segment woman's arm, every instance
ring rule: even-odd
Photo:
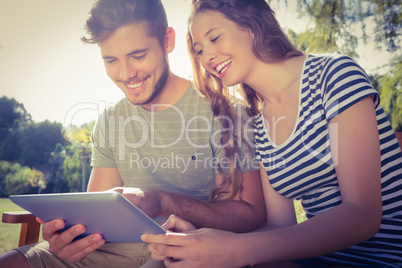
[[[364,241],[376,234],[381,223],[382,211],[381,188],[381,162],[378,130],[373,101],[371,97],[367,98],[355,104],[330,121],[330,143],[342,199],[341,204],[307,221],[300,224],[264,233],[264,237],[259,237],[253,234],[243,237],[244,242],[250,250],[254,250],[256,259],[249,261],[256,263],[267,261],[294,260],[293,259],[312,257],[326,254],[346,248]]]
[[[213,257],[219,255],[220,265],[226,261],[229,265],[224,267],[242,266],[252,264],[305,258],[317,256],[340,250],[364,241],[375,235],[378,230],[382,215],[380,149],[377,123],[372,98],[368,97],[352,106],[333,119],[330,123],[330,141],[342,198],[341,204],[309,220],[299,224],[263,232],[239,234],[203,229],[183,235],[172,234],[155,236],[147,235],[143,237],[146,242],[155,243],[149,248],[161,255],[172,257],[183,260],[182,264],[198,264],[209,265],[216,264],[217,260]],[[185,267],[178,263],[168,263],[172,267]]]
[[[266,227],[259,231],[265,230],[269,230],[297,224],[297,220],[294,205],[294,200],[286,198],[282,196],[274,190],[269,182],[267,173],[261,162],[260,164],[260,170],[261,182],[263,190],[266,210],[267,220]]]

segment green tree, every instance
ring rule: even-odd
[[[300,36],[304,39],[304,42],[308,39],[312,49],[327,50],[332,50],[335,48],[340,48],[345,53],[353,57],[358,57],[356,50],[359,37],[354,34],[358,28],[362,31],[363,41],[367,41],[368,37],[366,31],[368,25],[374,20],[375,26],[375,36],[374,40],[378,45],[384,44],[389,52],[399,52],[402,29],[402,5],[401,0],[302,0],[298,0],[298,11],[301,16],[306,16],[312,19],[315,25],[315,29],[310,29]]]
[[[24,105],[18,102],[13,98],[9,98],[5,96],[0,98],[0,140],[7,136],[10,129],[16,124],[22,124],[31,121],[31,115],[25,110]]]
[[[88,123],[84,124],[77,130],[71,133],[68,141],[74,139],[74,144],[80,148],[81,172],[81,181],[82,191],[86,191],[87,183],[88,185],[89,176],[91,169],[90,162],[90,158],[92,154],[92,134],[91,134],[95,124],[95,121],[93,121]]]
[[[371,13],[368,13],[367,16],[373,15],[376,24],[375,29],[375,41],[378,43],[385,43],[388,51],[391,52],[397,52],[401,47],[402,21],[402,0],[372,0],[367,2],[372,2],[371,8],[372,7]]]
[[[73,145],[68,145],[66,148],[66,156],[63,163],[63,180],[66,181],[70,192],[80,192],[82,189],[82,170],[80,156],[80,148]]]
[[[36,188],[38,191],[38,193],[41,193],[42,190],[46,188],[46,183],[44,175],[41,171],[35,169],[31,169],[26,176],[26,180],[27,180],[30,187],[32,188]]]
[[[1,162],[0,167],[7,172],[5,176],[5,182],[4,193],[6,196],[14,194],[24,194],[28,193],[39,192],[46,187],[44,176],[42,172],[25,166],[23,167],[17,163],[13,164],[9,163]]]
[[[359,38],[364,42],[368,41],[370,37],[367,33],[374,32],[371,41],[375,42],[377,49],[381,50],[384,47],[394,55],[393,61],[387,65],[388,69],[387,74],[371,74],[373,86],[381,93],[381,103],[391,122],[394,129],[398,131],[402,131],[402,100],[401,91],[402,71],[401,67],[402,61],[401,45],[402,25],[402,0],[297,0],[299,15],[308,17],[314,22],[314,26],[301,33],[296,33],[290,29],[288,29],[289,36],[294,39],[302,51],[313,52],[323,52],[339,50],[354,58],[358,58],[358,54],[357,47],[360,41]],[[361,36],[356,33],[362,32]],[[366,31],[370,28],[370,32]]]
[[[6,175],[10,173],[11,171],[12,165],[10,162],[4,161],[0,161],[0,197],[2,197],[6,196],[5,192],[6,184]]]
[[[381,96],[381,103],[391,122],[392,126],[395,131],[402,131],[402,60],[402,56],[398,57],[400,58],[394,59],[391,63],[392,67],[390,71],[382,76],[378,79]]]
[[[24,105],[13,99],[3,96],[0,100],[0,159],[6,161],[13,162],[17,162],[24,166],[34,167],[47,173],[49,168],[48,164],[51,154],[57,143],[66,143],[63,138],[62,127],[60,123],[45,121],[38,123],[32,121],[29,113],[25,110]]]
[[[18,161],[21,155],[21,146],[20,142],[21,138],[21,131],[27,124],[31,123],[31,115],[25,110],[24,105],[18,102],[13,98],[9,98],[5,96],[0,98],[0,159],[8,161]]]
[[[58,143],[53,151],[49,160],[50,175],[47,179],[47,191],[50,192],[60,193],[63,192],[69,192],[67,181],[63,180],[63,164],[66,157],[66,149],[64,145],[60,143]]]
[[[17,163],[12,165],[10,171],[5,177],[5,183],[6,181],[5,189],[5,193],[7,196],[13,194],[21,194],[26,193],[30,190],[29,189],[27,182],[22,180],[22,177],[20,176],[20,172],[22,168],[20,164]]]
[[[49,170],[49,160],[53,151],[58,143],[64,143],[63,135],[62,131],[62,127],[61,123],[51,122],[47,120],[39,123],[31,123],[23,130],[22,135],[21,145],[22,149],[22,155],[20,159],[20,163],[27,166],[34,167],[37,169],[48,172]]]
[[[65,147],[65,156],[62,168],[63,172],[63,181],[68,185],[70,192],[85,191],[88,181],[91,168],[90,163],[90,157],[92,152],[91,147],[92,142],[91,133],[95,122],[91,122],[85,124],[80,127],[72,126],[65,130],[64,138],[71,144]]]
[[[9,129],[9,131],[0,146],[0,159],[3,160],[13,162],[18,162],[20,159],[22,155],[22,147],[21,143],[22,135],[22,129],[16,125],[15,126]]]
[[[0,101],[0,130],[6,137],[0,140],[0,159],[5,161],[0,161],[0,195],[5,196],[13,193],[42,192],[68,192],[85,191],[90,172],[91,140],[91,132],[95,122],[86,123],[80,127],[72,126],[64,130],[60,123],[45,121],[38,123],[32,121],[24,106],[13,99],[2,97]]]

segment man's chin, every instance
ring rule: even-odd
[[[136,99],[130,98],[126,96],[127,99],[131,104],[136,105],[144,105],[149,103],[149,101],[147,100]]]

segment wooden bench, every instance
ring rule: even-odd
[[[21,225],[20,236],[19,240],[18,247],[38,242],[39,236],[40,226],[39,222],[36,221],[36,217],[27,211],[13,211],[11,212],[4,212],[2,216],[2,222],[7,223],[20,223]]]
[[[14,212],[4,212],[2,218],[2,222],[7,223],[21,223],[20,237],[18,246],[21,246],[38,242],[39,236],[40,224],[36,221],[36,217],[30,213],[26,211],[18,211]],[[402,132],[395,132],[398,141],[402,151]]]

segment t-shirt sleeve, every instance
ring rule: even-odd
[[[99,116],[92,133],[92,156],[91,163],[93,167],[117,168],[117,166],[110,143],[109,137],[110,137],[109,133],[110,129],[106,126],[110,125],[108,123],[107,109]]]
[[[378,92],[373,88],[367,75],[363,69],[353,60],[349,56],[338,53],[328,57],[323,70],[322,84],[323,102],[325,113],[328,121],[329,121],[359,101],[369,96],[372,96],[376,109],[379,104],[380,100]]]

